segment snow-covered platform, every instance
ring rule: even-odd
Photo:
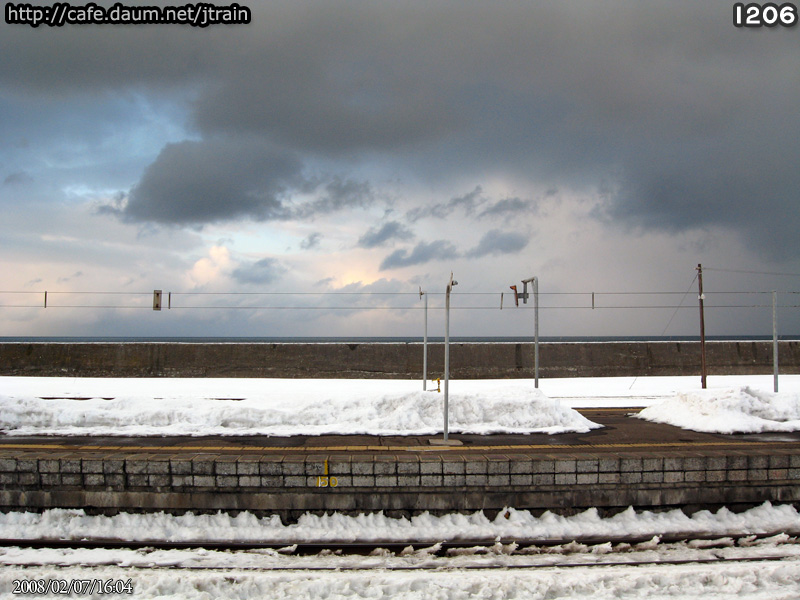
[[[540,391],[517,381],[451,382],[451,438],[462,445],[444,447],[430,442],[441,439],[441,393],[418,391],[418,382],[309,382],[294,380],[98,380],[1,378],[0,509],[84,508],[104,512],[147,510],[184,511],[247,511],[293,517],[306,512],[342,512],[383,511],[388,514],[514,509],[575,511],[591,507],[602,509],[737,506],[800,502],[800,441],[796,377],[781,379],[786,392],[770,394],[772,379],[749,377],[747,381],[713,381],[708,391],[698,390],[699,382],[687,378],[565,381],[543,379]],[[664,422],[666,412],[678,425]],[[650,412],[654,421],[638,418]]]

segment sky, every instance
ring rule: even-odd
[[[541,335],[699,335],[697,264],[703,264],[707,335],[772,335],[771,290],[779,290],[779,333],[800,334],[800,238],[800,168],[800,83],[798,27],[734,28],[730,0],[391,1],[383,0],[277,0],[240,3],[251,8],[251,23],[197,28],[186,25],[69,25],[54,27],[0,23],[0,268],[0,336],[422,336],[424,313],[420,290],[430,294],[429,334],[444,333],[444,291],[453,272],[451,336],[527,336],[533,333],[532,302],[515,308],[511,286],[538,277]],[[152,294],[163,289],[164,310],[152,311]]]

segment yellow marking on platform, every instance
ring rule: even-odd
[[[565,450],[579,450],[588,451],[613,448],[628,449],[699,447],[746,447],[793,444],[798,442],[787,440],[775,441],[735,441],[655,442],[592,444],[554,444],[485,445],[450,447],[433,447],[426,445],[392,446],[365,445],[361,446],[234,446],[228,445],[206,446],[183,445],[163,446],[72,446],[61,444],[31,444],[9,443],[0,444],[0,451],[5,450],[94,452],[102,451],[117,451],[122,453],[173,452],[179,453],[190,452],[199,452],[302,453],[310,454],[324,452],[429,452],[433,451],[462,452],[482,452],[544,450],[554,451]]]

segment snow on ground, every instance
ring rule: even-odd
[[[742,433],[783,432],[800,430],[800,393],[796,392],[770,393],[745,386],[723,390],[699,390],[679,393],[675,396],[642,410],[637,416],[642,419],[669,424],[697,431],[723,433]]]
[[[421,533],[458,538],[465,530],[474,535],[561,536],[565,538],[636,533],[653,539],[636,545],[605,543],[589,546],[579,543],[515,550],[513,543],[452,550],[448,556],[432,556],[430,549],[376,552],[369,556],[299,555],[268,549],[239,551],[126,549],[29,549],[16,547],[0,548],[0,598],[14,598],[14,581],[98,581],[124,584],[129,581],[135,598],[325,598],[329,599],[392,598],[408,599],[619,598],[725,599],[736,597],[771,600],[797,598],[800,591],[800,543],[783,533],[759,540],[745,534],[796,529],[800,520],[794,507],[764,505],[741,514],[701,512],[689,517],[679,511],[657,513],[629,511],[604,520],[593,510],[571,517],[548,515],[536,518],[524,511],[513,511],[490,522],[482,516],[420,517],[419,523],[403,519],[315,518],[293,526],[281,526],[270,519],[151,515],[119,515],[111,518],[86,516],[82,511],[47,511],[44,515],[4,514],[0,529],[6,535],[86,538],[117,536],[137,540],[163,527],[166,538],[177,532],[180,539],[269,539],[277,533],[286,540],[321,539],[331,530],[348,533],[358,530],[383,539],[412,539]],[[679,531],[720,535],[714,542],[661,543],[658,536]],[[645,560],[659,565],[624,566]],[[691,561],[695,564],[663,564],[669,561]],[[719,558],[730,562],[701,563]],[[778,562],[767,562],[769,557],[782,557]]]
[[[427,435],[441,432],[443,395],[414,380],[293,379],[54,378],[0,377],[0,430],[9,435],[57,434],[64,435],[305,435],[336,434]],[[735,421],[739,431],[765,431],[765,419],[779,423],[772,430],[784,431],[800,427],[798,409],[800,390],[800,376],[783,375],[780,394],[772,395],[772,376],[710,376],[708,392],[699,393],[700,377],[652,377],[541,379],[538,391],[531,380],[455,380],[450,382],[450,431],[454,433],[534,433],[586,432],[598,426],[571,409],[577,407],[650,406],[668,400],[666,412],[678,426],[693,426],[703,420],[712,431],[728,432]],[[710,414],[717,411],[707,419],[697,419],[697,414]],[[762,408],[750,410],[758,401]]]
[[[95,595],[90,597],[181,599],[211,600],[220,598],[284,600],[319,598],[329,600],[390,598],[394,600],[507,600],[515,599],[538,600],[616,599],[725,600],[744,598],[751,600],[797,600],[800,562],[796,557],[773,562],[630,566],[579,567],[565,569],[558,566],[530,569],[512,567],[491,569],[447,568],[394,570],[383,566],[354,571],[280,570],[255,570],[228,566],[215,570],[193,569],[186,558],[187,569],[167,568],[143,569],[125,566],[71,567],[6,567],[0,571],[0,598],[20,598],[12,593],[15,580],[57,581],[96,580],[100,583],[131,582],[132,595]]]
[[[568,518],[547,514],[537,518],[524,511],[511,510],[491,521],[480,515],[421,516],[414,519],[390,519],[379,514],[368,517],[306,517],[295,525],[282,525],[275,519],[258,519],[250,515],[118,515],[114,517],[88,516],[81,510],[49,510],[43,514],[13,513],[1,516],[0,529],[6,537],[114,538],[137,539],[286,541],[358,538],[392,540],[426,539],[555,537],[574,538],[635,534],[653,539],[635,545],[606,543],[590,546],[575,542],[555,547],[535,547],[514,553],[514,543],[454,550],[446,557],[433,556],[428,548],[396,553],[385,551],[368,556],[299,555],[269,549],[240,551],[181,550],[29,549],[14,547],[0,549],[0,598],[14,598],[14,581],[98,581],[124,584],[129,581],[135,598],[326,598],[331,600],[387,597],[404,599],[629,598],[716,599],[738,597],[773,600],[797,598],[800,575],[800,544],[783,534],[756,540],[746,534],[797,530],[800,518],[794,507],[765,504],[740,514],[701,511],[690,517],[679,511],[635,513],[631,510],[603,520],[594,509]],[[660,543],[659,536],[679,532],[717,535],[722,538],[710,543]],[[661,563],[678,560],[696,564],[623,566],[640,561]],[[701,564],[718,558],[756,562]],[[779,556],[779,563],[759,560]]]
[[[65,382],[62,387],[42,392],[51,382],[34,380],[27,389],[17,381],[0,393],[0,430],[12,435],[51,434],[74,435],[318,435],[327,434],[432,435],[442,430],[442,393],[421,391],[419,382],[412,388],[409,381],[372,382],[366,387],[361,380],[250,380],[247,385],[230,381],[210,380],[199,388],[196,380],[187,380],[187,387],[175,387],[175,380],[119,380],[108,382],[85,380],[76,388],[74,382]],[[584,432],[601,427],[530,385],[498,385],[474,391],[467,386],[450,392],[449,428],[452,433],[541,433]]]
[[[120,539],[130,541],[163,540],[177,542],[196,541],[294,543],[321,541],[329,542],[370,541],[410,541],[435,542],[461,540],[485,540],[613,538],[629,535],[648,537],[674,534],[747,535],[800,530],[800,516],[794,506],[765,504],[741,513],[734,513],[724,508],[715,513],[700,511],[690,516],[679,510],[660,512],[645,511],[638,513],[631,508],[612,517],[602,518],[594,508],[573,516],[562,516],[547,512],[538,518],[525,510],[507,509],[490,521],[482,512],[436,516],[426,513],[410,518],[391,518],[379,513],[351,516],[334,513],[321,516],[305,514],[296,523],[284,525],[277,516],[259,518],[246,511],[232,517],[228,513],[171,515],[165,513],[139,514],[125,513],[113,516],[87,515],[82,509],[50,509],[42,513],[14,512],[0,514],[0,535],[7,539]]]
[[[80,511],[58,510],[0,515],[2,537],[110,537],[137,539],[279,541],[283,543],[331,539],[437,540],[476,538],[491,539],[613,537],[625,534],[653,537],[651,542],[628,547],[621,544],[573,545],[509,554],[514,545],[502,544],[460,552],[458,556],[435,557],[424,551],[363,557],[286,555],[272,550],[234,552],[129,550],[0,549],[0,598],[15,598],[16,581],[131,581],[134,598],[319,598],[486,599],[545,598],[751,599],[776,600],[800,598],[800,544],[784,535],[735,545],[732,536],[798,530],[800,519],[794,507],[765,505],[740,514],[699,512],[690,517],[678,511],[636,514],[632,509],[604,520],[593,510],[571,517],[546,514],[539,518],[511,509],[492,521],[481,515],[420,516],[405,520],[370,514],[359,517],[307,515],[291,526],[250,515],[147,515],[89,516]],[[286,417],[292,410],[320,431],[353,432],[353,428],[399,428],[405,434],[417,426],[440,431],[442,395],[423,391],[419,381],[319,380],[5,378],[0,378],[0,429],[15,428],[12,433],[76,432],[99,433],[97,406],[126,411],[122,420],[105,422],[103,433],[138,433],[124,427],[136,422],[139,432],[204,435],[213,427],[235,434],[251,433],[248,427],[263,427],[265,408],[277,413],[272,432],[297,433]],[[529,380],[451,381],[451,420],[472,427],[517,427],[525,417],[525,403],[549,415],[524,425],[554,430],[565,425],[568,408],[600,406],[651,406],[699,391],[699,377],[540,380],[541,394]],[[772,376],[711,377],[702,401],[728,411],[714,419],[719,422],[792,421],[800,384],[799,376],[781,376],[781,395],[771,396]],[[722,547],[659,543],[658,536],[677,532],[719,535]],[[707,560],[716,558],[753,560],[745,563],[620,566],[632,561]],[[758,560],[769,555],[784,557],[775,563]],[[690,413],[695,408],[680,406],[669,411]],[[693,416],[681,425],[693,426],[700,420]],[[565,569],[564,563],[594,565]]]

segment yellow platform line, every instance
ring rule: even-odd
[[[110,446],[106,445],[90,446],[71,446],[63,444],[34,444],[6,443],[0,444],[0,450],[35,451],[106,452],[125,453],[173,452],[178,453],[191,452],[200,453],[219,452],[238,453],[298,453],[309,454],[339,452],[437,452],[459,453],[540,450],[552,451],[569,450],[591,451],[595,449],[647,449],[670,448],[725,447],[747,447],[777,445],[797,445],[794,441],[780,440],[778,441],[699,441],[586,444],[514,444],[449,447],[422,445],[394,446],[359,445],[323,446],[253,446],[223,445],[125,446]]]

